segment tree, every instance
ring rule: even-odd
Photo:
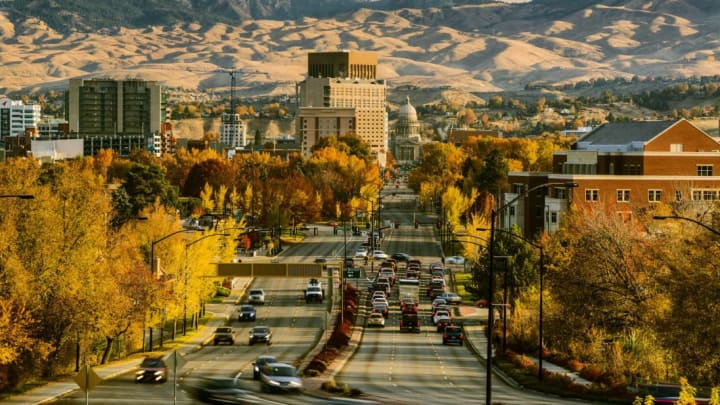
[[[177,189],[169,184],[162,169],[156,165],[149,166],[141,164],[132,164],[122,187],[130,197],[133,215],[136,215],[143,209],[150,206],[158,199],[166,206],[177,206]]]

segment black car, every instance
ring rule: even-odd
[[[204,403],[219,404],[268,404],[273,403],[257,396],[253,391],[243,388],[237,378],[219,377],[207,377],[192,383],[192,381],[185,386],[190,396]]]
[[[135,379],[136,383],[147,382],[154,382],[163,383],[167,381],[167,374],[168,368],[162,357],[146,357],[142,362],[139,369],[136,373]]]
[[[408,262],[411,258],[411,256],[405,253],[395,253],[390,257],[393,259],[397,261],[398,262]]]
[[[255,326],[250,330],[249,335],[249,345],[253,345],[255,343],[265,343],[270,346],[272,342],[272,334],[270,328],[266,326]]]
[[[241,321],[255,321],[256,319],[256,310],[254,306],[252,305],[242,305],[238,316],[238,320]]]
[[[262,355],[264,356],[259,356],[253,364],[253,380],[259,380],[262,367],[267,364],[272,363],[276,363],[278,359],[274,356],[268,355]]]
[[[453,325],[445,326],[443,336],[443,345],[455,344],[464,345],[464,335],[463,330],[461,326]]]

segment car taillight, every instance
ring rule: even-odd
[[[445,333],[443,336],[444,339],[447,339],[448,337],[447,333],[446,335]]]
[[[464,339],[464,335],[462,334],[459,335],[460,339]]]

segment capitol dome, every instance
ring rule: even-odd
[[[398,119],[404,119],[410,121],[417,121],[417,113],[414,107],[410,103],[409,95],[406,99],[407,100],[406,104],[401,106],[398,113]]]

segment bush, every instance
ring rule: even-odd
[[[229,288],[222,287],[218,286],[217,288],[216,286],[216,291],[215,296],[218,297],[227,297],[230,295],[231,291]]]

